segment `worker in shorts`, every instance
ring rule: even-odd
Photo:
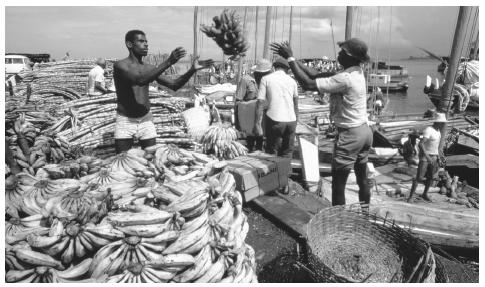
[[[129,53],[128,57],[114,63],[113,70],[113,75],[117,97],[117,112],[115,128],[115,144],[116,154],[129,150],[132,146],[134,142],[134,138],[138,138],[142,149],[155,145],[157,134],[153,120],[153,116],[150,111],[149,90],[149,84],[154,81],[175,91],[182,87],[192,76],[197,70],[208,68],[214,63],[211,59],[203,61],[198,59],[198,57],[194,57],[191,68],[187,72],[176,79],[172,79],[161,74],[167,69],[176,63],[186,55],[186,51],[181,47],[174,49],[166,60],[157,66],[143,62],[143,57],[148,54],[148,43],[144,32],[139,30],[130,30],[125,36],[125,43]]]
[[[326,77],[315,77],[320,73],[305,66],[301,63],[296,61],[291,48],[288,42],[271,44],[271,49],[288,61],[294,75],[304,90],[317,91],[321,93],[330,93],[330,108],[331,118],[339,131],[335,140],[332,164],[332,205],[345,205],[345,190],[347,179],[353,167],[359,189],[359,201],[366,204],[370,203],[370,189],[367,174],[368,155],[373,139],[373,134],[368,124],[367,113],[367,92],[364,73],[361,64],[369,60],[367,44],[357,38],[353,38],[339,43],[340,49],[337,60],[343,66],[344,70],[334,75],[330,74]]]
[[[429,189],[434,179],[434,176],[439,168],[439,159],[442,153],[439,149],[439,146],[441,138],[440,130],[447,121],[444,113],[436,113],[433,125],[424,129],[422,137],[419,144],[420,155],[416,179],[414,177],[408,201],[411,202],[415,199],[413,197],[417,187],[418,183],[424,183],[425,187],[422,195],[420,196],[427,201],[431,201],[428,195]]]

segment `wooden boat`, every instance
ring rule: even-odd
[[[402,66],[396,65],[388,65],[384,62],[380,62],[376,63],[375,62],[370,65],[366,71],[369,92],[378,87],[384,92],[406,92],[408,88],[408,83],[409,75],[407,69]]]
[[[371,91],[377,87],[378,87],[384,92],[388,91],[389,92],[406,92],[409,87],[407,81],[400,79],[393,79],[392,75],[384,74],[368,74],[368,90]]]
[[[438,193],[439,188],[431,188],[429,192],[432,202],[419,201],[412,203],[407,203],[406,199],[411,186],[411,176],[393,172],[398,165],[392,164],[374,168],[376,172],[374,177],[375,185],[372,189],[372,195],[370,211],[395,223],[434,245],[444,249],[459,249],[477,252],[479,247],[479,210],[449,202],[447,197]],[[358,203],[358,192],[359,188],[355,180],[355,175],[351,174],[347,182],[346,193],[346,204]],[[331,179],[324,178],[323,196],[331,201]],[[422,193],[423,185],[419,185],[416,191],[418,195]],[[468,192],[477,193],[477,189],[467,186]],[[395,194],[404,194],[404,197],[396,197]]]

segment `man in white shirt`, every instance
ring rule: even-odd
[[[425,187],[422,195],[421,196],[424,200],[431,201],[428,195],[428,191],[434,179],[434,175],[437,171],[439,167],[438,162],[439,158],[442,153],[439,149],[439,146],[441,138],[440,130],[443,124],[447,122],[445,114],[441,113],[437,113],[434,122],[433,126],[425,128],[423,132],[422,138],[419,144],[420,154],[417,175],[413,182],[408,200],[408,202],[412,202],[415,191],[418,183],[424,183]]]
[[[88,77],[87,90],[88,97],[89,96],[97,96],[102,95],[108,92],[105,86],[105,83],[104,70],[106,66],[106,62],[103,58],[98,58],[96,61],[96,66],[90,70]]]
[[[298,110],[298,96],[297,83],[288,74],[289,66],[286,60],[279,58],[273,64],[274,72],[263,77],[259,86],[255,128],[254,129],[254,135],[262,135],[262,121],[264,108],[267,107],[265,128],[266,142],[266,153],[273,154],[278,156],[292,158],[293,152]]]
[[[332,163],[332,205],[345,205],[345,188],[348,177],[353,167],[359,188],[359,201],[367,204],[370,203],[370,190],[367,175],[367,166],[369,150],[372,145],[373,135],[371,130],[367,123],[366,88],[365,79],[361,64],[369,60],[367,44],[355,37],[346,41],[337,43],[341,49],[338,55],[338,62],[344,67],[344,71],[336,74],[330,73],[321,74],[317,71],[306,67],[301,63],[296,61],[289,43],[271,43],[271,49],[277,54],[287,59],[295,77],[303,88],[308,91],[318,91],[322,93],[330,93],[330,115],[338,131],[338,135],[335,141]]]

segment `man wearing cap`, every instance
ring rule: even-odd
[[[247,147],[250,152],[263,149],[263,135],[254,135],[253,131],[255,122],[256,108],[257,103],[258,87],[262,77],[267,74],[271,73],[271,63],[265,59],[260,59],[255,66],[251,67],[251,72],[254,76],[254,78],[247,74],[242,77],[236,92],[236,125],[239,130],[246,134]]]
[[[97,96],[102,95],[108,92],[108,91],[105,86],[105,83],[104,70],[106,66],[106,62],[105,60],[101,58],[97,58],[96,61],[96,66],[90,70],[88,75],[87,92],[88,96]]]
[[[421,196],[424,200],[431,201],[428,195],[428,191],[434,179],[434,175],[437,171],[439,166],[438,163],[439,157],[442,153],[439,148],[441,137],[440,129],[447,121],[444,113],[437,113],[433,125],[424,129],[422,138],[419,144],[419,162],[417,171],[417,175],[413,182],[408,200],[408,202],[412,202],[415,191],[418,183],[424,183],[425,185],[423,193]]]
[[[274,52],[287,59],[293,73],[300,84],[306,90],[318,91],[322,93],[330,93],[330,114],[338,131],[335,141],[332,164],[332,205],[345,205],[345,190],[346,182],[352,168],[354,169],[359,189],[359,202],[370,203],[370,189],[368,184],[367,169],[368,154],[372,143],[372,132],[367,123],[367,111],[366,104],[367,100],[365,79],[361,64],[369,60],[367,45],[356,37],[343,42],[339,42],[340,50],[337,60],[343,66],[344,70],[332,76],[315,78],[318,72],[303,68],[301,64],[296,62],[288,42],[282,43],[272,43],[271,48]]]
[[[267,107],[265,128],[266,142],[266,153],[273,154],[278,156],[291,158],[293,153],[298,110],[298,96],[297,83],[288,74],[289,66],[286,60],[278,57],[273,64],[274,72],[263,77],[259,86],[258,95],[258,100],[256,114],[256,121],[253,134],[262,135],[262,126],[263,110]]]
[[[403,145],[402,154],[404,159],[408,165],[413,165],[417,166],[419,163],[419,146],[417,142],[417,140],[420,136],[419,132],[415,130],[412,131],[412,132],[408,134],[408,139]]]

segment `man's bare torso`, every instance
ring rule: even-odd
[[[118,107],[117,110],[120,114],[128,117],[135,118],[141,117],[145,115],[150,111],[149,92],[149,84],[141,85],[143,86],[138,85],[126,75],[131,75],[132,77],[136,77],[148,70],[153,68],[154,66],[149,64],[136,62],[129,58],[124,59],[116,62],[113,76],[116,89]]]

